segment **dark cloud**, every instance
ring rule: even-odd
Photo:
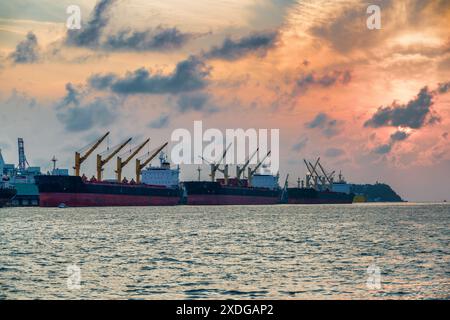
[[[380,145],[374,149],[374,152],[378,154],[382,154],[382,155],[390,153],[390,152],[392,148],[392,144],[389,143],[389,144]]]
[[[173,94],[198,90],[203,88],[207,85],[210,72],[210,68],[201,60],[192,56],[178,63],[174,71],[170,75],[156,74],[152,74],[147,70],[142,68],[128,74],[124,77],[120,78],[113,74],[108,74],[104,76],[100,75],[94,75],[88,81],[93,88],[100,89],[109,89],[114,92],[120,94],[165,94],[169,93]]]
[[[175,27],[167,28],[160,26],[153,29],[148,29],[140,31],[129,29],[120,30],[115,34],[105,34],[105,29],[110,21],[110,12],[116,0],[100,0],[96,5],[92,13],[89,21],[79,30],[68,30],[66,40],[66,44],[74,46],[85,47],[93,49],[99,49],[111,51],[161,51],[180,48],[189,40],[194,36],[191,34],[183,33]]]
[[[103,127],[111,124],[117,119],[116,108],[119,101],[113,97],[108,97],[96,98],[92,101],[86,103],[82,103],[83,98],[81,92],[70,83],[66,84],[66,94],[56,106],[56,117],[64,126],[67,131],[74,132],[85,131],[98,126]]]
[[[22,41],[16,46],[15,51],[10,54],[10,58],[12,59],[14,63],[20,64],[33,63],[38,61],[39,57],[38,50],[39,52],[38,45],[38,41],[36,35],[31,31],[26,35],[26,39]]]
[[[125,50],[148,51],[161,51],[174,49],[178,49],[188,42],[188,40],[192,38],[192,35],[187,33],[183,33],[176,28],[164,28],[160,26],[153,30],[150,29],[143,31],[123,30],[118,32],[117,34],[108,36],[106,41],[103,46],[105,48],[109,50]]]
[[[314,119],[312,121],[305,123],[305,126],[310,129],[315,129],[317,128],[321,130],[322,134],[329,138],[330,138],[339,134],[341,130],[340,129],[340,123],[335,119],[330,118],[326,113],[318,113]]]
[[[380,107],[372,117],[365,122],[364,126],[374,128],[391,126],[396,127],[407,127],[417,129],[422,127],[428,124],[432,124],[439,121],[440,118],[435,114],[431,108],[433,104],[433,93],[429,91],[427,87],[423,87],[420,91],[416,98],[403,105],[400,105],[395,102],[386,107]]]
[[[447,93],[450,89],[450,82],[445,82],[447,83],[439,83],[438,85],[438,89],[437,89],[439,93],[439,94],[443,94]]]
[[[339,71],[341,70],[334,70],[321,75],[319,75],[312,73],[302,75],[297,79],[296,84],[298,89],[303,92],[309,89],[311,86],[316,85],[325,88],[330,87],[337,84],[341,84],[345,85],[349,83],[352,78],[350,70]]]
[[[218,110],[211,104],[211,97],[209,94],[202,92],[194,92],[192,93],[186,93],[180,95],[177,101],[177,109],[182,113],[190,111],[202,111],[210,113],[216,112]]]
[[[412,134],[403,131],[399,131],[399,130],[390,135],[390,137],[389,141],[387,144],[381,145],[375,148],[373,151],[378,154],[386,154],[390,153],[395,144],[405,140]]]
[[[154,129],[158,129],[165,128],[168,126],[170,120],[169,115],[165,114],[160,115],[160,116],[149,123],[149,127]]]
[[[278,33],[273,31],[269,32],[263,32],[257,33],[235,40],[227,37],[221,45],[212,47],[208,52],[204,53],[205,58],[210,59],[237,60],[249,54],[255,54],[261,57],[265,55],[270,48],[274,47],[276,42]]]
[[[444,132],[442,135],[443,138],[446,139],[448,138],[448,132]]]
[[[100,0],[96,5],[92,14],[89,21],[79,30],[68,30],[67,34],[66,43],[69,45],[84,47],[89,47],[94,48],[99,46],[102,33],[104,29],[108,23],[109,19],[109,12],[112,6],[117,0]]]
[[[410,134],[407,133],[402,131],[396,131],[395,133],[391,134],[390,138],[392,142],[397,141],[401,141],[406,140],[409,136]]]
[[[66,95],[61,101],[59,105],[60,107],[64,107],[73,104],[77,106],[80,104],[80,100],[81,94],[74,86],[72,83],[67,83],[65,89],[66,87]]]
[[[331,158],[339,157],[340,156],[346,153],[345,152],[343,149],[337,148],[328,148],[325,152],[325,156]]]
[[[293,145],[292,149],[297,152],[299,152],[306,147],[307,144],[309,139],[307,138],[309,137],[305,137],[300,140],[300,141]]]

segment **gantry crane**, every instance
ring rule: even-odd
[[[131,153],[128,158],[126,158],[123,162],[122,159],[119,155],[117,158],[117,167],[116,171],[117,177],[117,181],[120,182],[122,181],[122,171],[125,166],[129,163],[131,159],[135,157],[150,140],[151,139],[148,139],[145,141],[140,145],[136,147],[135,147],[134,151],[130,150]]]
[[[141,173],[142,169],[146,167],[168,144],[168,142],[166,142],[161,146],[144,161],[141,164],[141,158],[136,159],[136,183],[138,183],[139,184],[141,180]]]
[[[80,176],[80,171],[81,165],[92,153],[104,140],[109,134],[111,132],[107,132],[107,133],[96,141],[88,151],[83,155],[81,155],[81,152],[75,152],[75,167],[74,165],[75,172],[75,176]]]
[[[102,180],[102,176],[103,166],[107,163],[121,150],[133,139],[131,137],[117,147],[113,148],[113,149],[105,159],[102,159],[102,154],[98,154],[97,157],[97,180],[100,181]]]
[[[236,177],[238,181],[241,180],[241,177],[245,171],[245,170],[249,164],[252,158],[256,155],[259,150],[259,148],[257,148],[253,154],[249,157],[242,167],[237,166],[236,169]]]
[[[251,186],[252,182],[252,180],[253,176],[256,172],[261,166],[264,162],[270,155],[271,154],[271,150],[269,150],[265,157],[252,169],[253,168],[248,168],[248,186]]]

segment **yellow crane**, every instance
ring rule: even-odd
[[[122,169],[128,164],[130,160],[138,154],[142,149],[150,140],[150,139],[145,140],[142,144],[135,148],[135,150],[131,153],[129,157],[123,161],[122,160],[120,156],[117,157],[117,168],[116,172],[117,176],[117,181],[120,182],[122,181]]]
[[[163,145],[158,148],[157,149],[154,153],[151,154],[151,156],[141,163],[141,159],[136,159],[136,183],[140,184],[141,173],[142,169],[146,167],[168,144],[168,142],[165,142]]]
[[[102,155],[100,154],[97,155],[97,180],[100,181],[102,180],[102,176],[103,166],[107,163],[121,150],[133,139],[131,138],[130,138],[116,148],[104,159],[102,159]]]
[[[76,176],[80,176],[80,171],[81,165],[91,154],[104,140],[109,134],[111,132],[107,132],[107,133],[96,141],[88,151],[83,155],[81,155],[81,152],[75,152],[75,165],[74,167]]]

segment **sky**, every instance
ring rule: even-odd
[[[303,159],[313,160],[318,157],[327,169],[339,171],[352,183],[386,182],[407,201],[441,201],[450,197],[447,180],[450,176],[450,1],[390,0],[376,1],[346,0],[199,0],[192,2],[180,0],[78,0],[62,1],[0,0],[0,147],[6,162],[17,163],[17,137],[24,138],[28,162],[49,171],[53,154],[58,158],[58,167],[73,168],[73,153],[110,130],[110,137],[101,148],[118,143],[131,136],[136,144],[150,137],[149,150],[169,140],[173,130],[179,128],[192,129],[194,120],[202,120],[204,128],[280,128],[280,182],[290,173],[289,185],[296,185],[297,178],[305,175]],[[81,10],[81,30],[67,30],[68,5],[78,5]],[[370,15],[366,10],[373,3],[381,8],[381,29],[368,29],[366,22]],[[197,178],[197,166],[182,166],[181,180]],[[83,168],[87,175],[94,174],[94,159],[90,159]],[[107,165],[105,176],[114,177],[113,165]],[[208,179],[208,167],[204,166],[201,177]],[[123,174],[131,177],[133,170],[130,166]]]

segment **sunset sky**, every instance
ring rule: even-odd
[[[319,156],[327,169],[341,171],[348,181],[354,183],[386,182],[405,199],[413,201],[435,201],[450,200],[448,181],[450,174],[450,1],[398,0],[374,1],[340,0],[163,0],[77,0],[20,0],[12,1],[0,0],[0,147],[6,162],[17,163],[17,137],[24,137],[28,162],[49,171],[53,154],[59,159],[58,167],[73,167],[73,153],[107,131],[111,131],[110,144],[114,145],[127,137],[134,137],[136,143],[150,136],[152,149],[170,138],[171,132],[178,127],[192,130],[194,120],[203,120],[204,127],[225,128],[280,128],[281,182],[289,172],[291,186],[305,174],[303,158],[312,160]],[[68,31],[66,7],[72,4],[80,5],[82,29]],[[381,7],[381,30],[368,30],[366,9],[372,3]],[[182,180],[196,177],[196,166],[182,166]],[[92,161],[84,169],[90,176],[95,172]],[[111,164],[106,171],[107,176],[114,176]],[[205,165],[202,175],[207,180],[208,169]],[[131,176],[131,166],[126,172]]]

